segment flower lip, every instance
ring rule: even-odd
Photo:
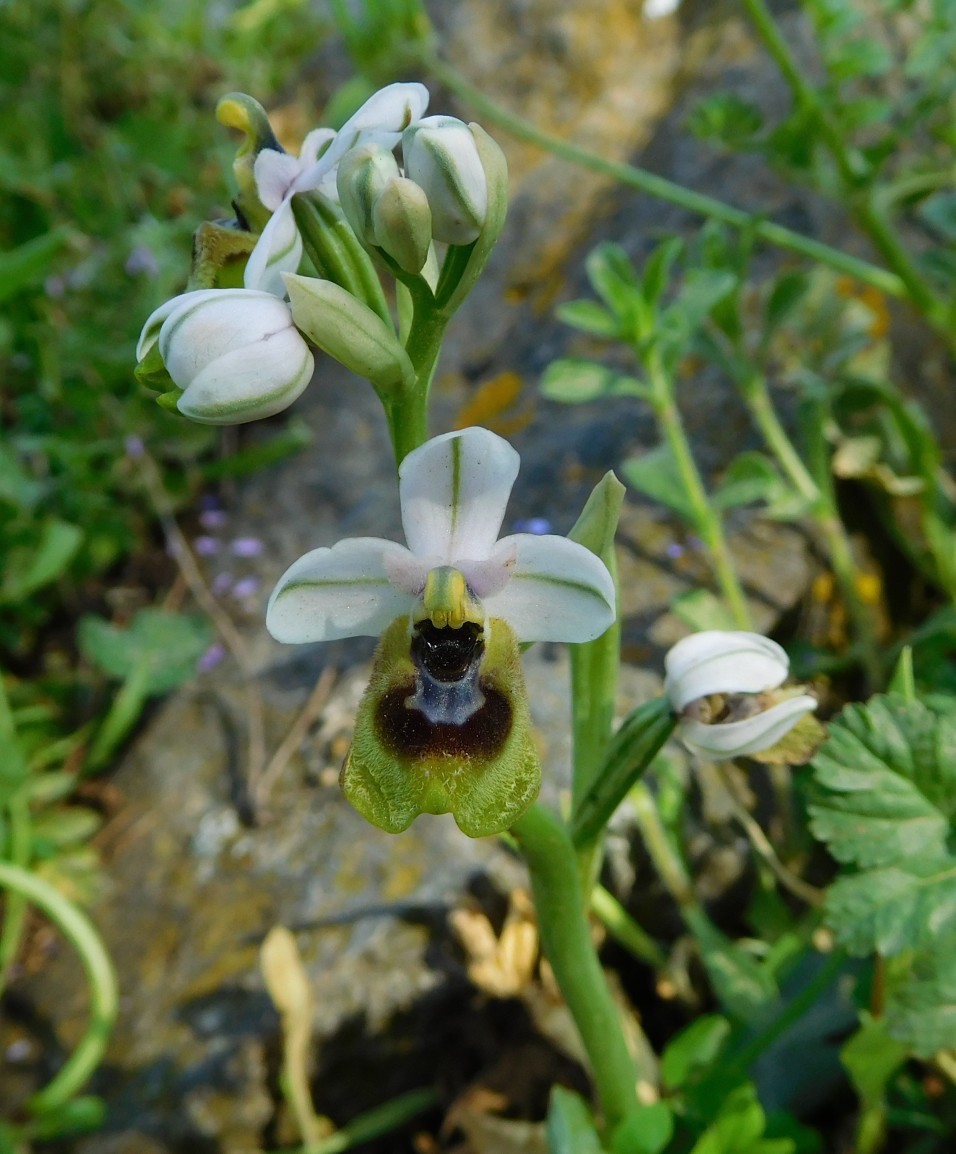
[[[681,719],[678,729],[680,740],[693,754],[718,760],[746,756],[768,749],[777,744],[804,715],[814,711],[819,703],[808,693],[786,698],[786,699],[751,717],[735,722],[712,724],[686,717]]]
[[[583,547],[562,537],[521,534],[497,540],[520,459],[509,443],[485,429],[471,428],[436,437],[405,457],[399,475],[402,516],[408,547],[369,537],[306,553],[280,580],[270,601],[266,625],[277,639],[292,642],[317,641],[352,635],[378,635],[393,619],[413,612],[431,572],[444,566],[460,571],[490,620],[501,618],[511,626],[519,640],[587,641],[602,634],[615,618],[615,585],[602,561]]]

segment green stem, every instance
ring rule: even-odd
[[[86,1032],[60,1071],[46,1087],[31,1098],[27,1104],[32,1114],[39,1114],[62,1106],[82,1087],[102,1060],[118,1009],[118,989],[112,964],[100,937],[88,918],[49,883],[20,866],[0,861],[0,887],[21,896],[41,910],[59,929],[75,948],[85,971],[90,991],[90,1019]]]
[[[594,888],[591,898],[591,907],[610,934],[614,938],[638,959],[645,962],[656,970],[663,970],[667,963],[667,956],[657,943],[637,922],[609,891],[599,884]]]
[[[765,376],[756,371],[748,379],[741,392],[755,424],[793,486],[807,503],[824,539],[831,564],[852,622],[860,652],[860,658],[871,685],[875,690],[882,682],[882,662],[874,615],[860,594],[857,570],[848,534],[836,507],[835,496],[831,487],[818,484],[797,452],[776,413]]]
[[[701,216],[744,230],[774,246],[800,255],[873,287],[890,296],[904,299],[911,296],[907,283],[897,274],[719,200],[686,188],[637,166],[611,160],[539,129],[489,98],[431,51],[422,48],[419,53],[423,66],[486,119],[495,123],[515,137],[541,147],[556,156],[588,170],[611,177],[622,184]]]
[[[449,319],[435,304],[434,299],[427,287],[410,283],[408,287],[414,310],[413,317],[405,348],[415,370],[415,382],[410,386],[397,391],[393,399],[383,398],[397,465],[413,450],[428,439],[428,402],[431,384],[441,349],[443,335]]]
[[[22,893],[13,891],[8,894],[5,904],[3,924],[0,930],[0,996],[9,981],[9,972],[18,954],[29,903]],[[11,797],[7,805],[8,825],[8,860],[17,867],[25,870],[29,867],[31,847],[31,827],[28,801],[25,792],[21,789]]]
[[[378,1107],[373,1108],[353,1119],[334,1134],[313,1144],[298,1147],[283,1154],[340,1154],[387,1134],[405,1124],[416,1116],[438,1105],[439,1098],[436,1092],[428,1087],[410,1091]]]
[[[931,289],[869,188],[865,187],[866,167],[861,158],[848,146],[822,104],[816,91],[807,81],[791,52],[764,0],[741,0],[764,45],[785,77],[797,102],[813,116],[822,140],[831,154],[844,189],[844,200],[860,228],[868,235],[874,246],[905,287],[906,295],[931,324],[952,342],[952,335],[945,330],[946,310]]]
[[[547,810],[536,803],[511,829],[529,868],[542,945],[586,1048],[608,1133],[613,1131],[637,1107],[635,1066],[628,1051],[618,1013],[593,944],[581,894],[580,880],[574,847],[563,824]]]
[[[150,678],[150,664],[145,661],[134,667],[117,692],[106,716],[97,732],[84,764],[84,773],[91,773],[104,768],[113,756],[116,750],[132,729],[142,712],[148,698],[148,686]]]
[[[645,366],[652,393],[651,401],[657,420],[676,466],[690,505],[695,529],[709,551],[717,582],[738,629],[749,630],[752,626],[748,606],[723,529],[721,517],[712,507],[692,453],[674,397],[673,383],[661,364],[659,354],[653,348],[646,358]]]

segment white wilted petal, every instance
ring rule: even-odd
[[[691,702],[713,694],[756,693],[776,688],[783,683],[789,673],[789,662],[785,651],[775,642],[758,634],[740,631],[703,631],[683,638],[665,656],[665,691],[676,711],[680,712]]]
[[[756,715],[739,721],[720,724],[710,724],[684,716],[678,724],[678,736],[689,751],[699,756],[720,760],[751,755],[770,748],[778,743],[804,715],[816,709],[817,700],[805,694],[789,698]]]

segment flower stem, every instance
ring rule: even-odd
[[[696,214],[748,232],[769,244],[798,254],[873,287],[893,298],[911,297],[909,286],[897,273],[853,256],[780,225],[668,180],[637,166],[611,160],[539,129],[525,119],[492,100],[462,77],[458,71],[425,46],[419,49],[422,65],[483,117],[497,124],[516,138],[532,143],[561,158],[588,170],[612,177],[620,183]]]
[[[425,286],[407,283],[413,307],[413,316],[405,348],[415,370],[415,380],[411,385],[396,392],[393,398],[382,397],[395,453],[396,465],[400,465],[405,456],[428,439],[428,402],[431,383],[441,349],[443,335],[449,319],[436,305],[430,290]]]
[[[712,507],[692,453],[675,400],[673,383],[663,366],[657,351],[652,349],[644,361],[652,393],[651,402],[659,425],[675,463],[690,505],[695,529],[707,548],[713,564],[716,580],[733,618],[736,629],[749,630],[752,626],[748,606],[723,529],[721,517]]]
[[[575,849],[563,824],[545,808],[535,803],[512,827],[512,832],[528,865],[543,947],[587,1051],[607,1130],[611,1132],[637,1107],[635,1067],[624,1038],[618,1012],[594,948],[582,898]]]
[[[831,486],[818,484],[801,458],[779,420],[772,402],[766,378],[761,372],[753,372],[740,391],[755,424],[792,485],[807,503],[824,539],[829,557],[859,645],[861,662],[872,687],[880,687],[883,677],[883,668],[874,615],[860,594],[857,570],[848,533],[836,507],[835,497]]]
[[[48,882],[17,865],[0,861],[0,886],[34,904],[54,923],[75,948],[85,971],[90,991],[90,1019],[86,1032],[69,1058],[51,1082],[28,1101],[27,1106],[34,1115],[60,1107],[81,1088],[102,1060],[118,1009],[118,989],[112,964],[100,937],[87,917]]]
[[[0,997],[6,987],[10,970],[19,950],[29,903],[24,895],[17,891],[10,891],[5,902],[3,923],[0,929]],[[7,846],[10,863],[25,870],[29,867],[31,847],[31,833],[29,808],[24,791],[20,789],[7,802]]]

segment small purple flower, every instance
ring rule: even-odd
[[[193,544],[195,550],[198,555],[204,557],[208,557],[216,555],[220,549],[220,542],[214,537],[206,535],[202,535],[195,538]]]
[[[241,599],[251,596],[257,592],[260,584],[259,579],[255,577],[245,577],[236,582],[231,591],[235,597]]]
[[[200,524],[205,530],[210,531],[224,527],[228,520],[228,516],[226,512],[220,508],[210,507],[202,511],[199,517]]]
[[[150,278],[155,277],[159,271],[158,263],[154,254],[148,246],[141,244],[134,247],[125,263],[125,271],[129,276],[144,275]]]
[[[211,645],[199,659],[197,663],[197,670],[200,672],[206,672],[212,669],[222,661],[226,654],[225,648],[220,642],[216,642]]]
[[[234,577],[231,573],[225,572],[218,573],[211,584],[212,591],[216,596],[221,596],[230,591],[234,583]]]
[[[233,554],[238,557],[249,558],[257,556],[263,552],[264,546],[261,539],[254,537],[238,537],[232,541],[230,547]]]
[[[145,446],[142,438],[134,434],[132,434],[126,437],[124,444],[125,454],[132,459],[138,459],[143,457],[145,453]]]
[[[686,551],[685,546],[677,542],[672,542],[666,547],[665,552],[666,556],[672,560],[676,560],[684,556]]]
[[[552,533],[552,527],[550,521],[543,517],[535,517],[524,520],[514,522],[514,531],[520,533],[528,533],[534,535],[546,535]]]

